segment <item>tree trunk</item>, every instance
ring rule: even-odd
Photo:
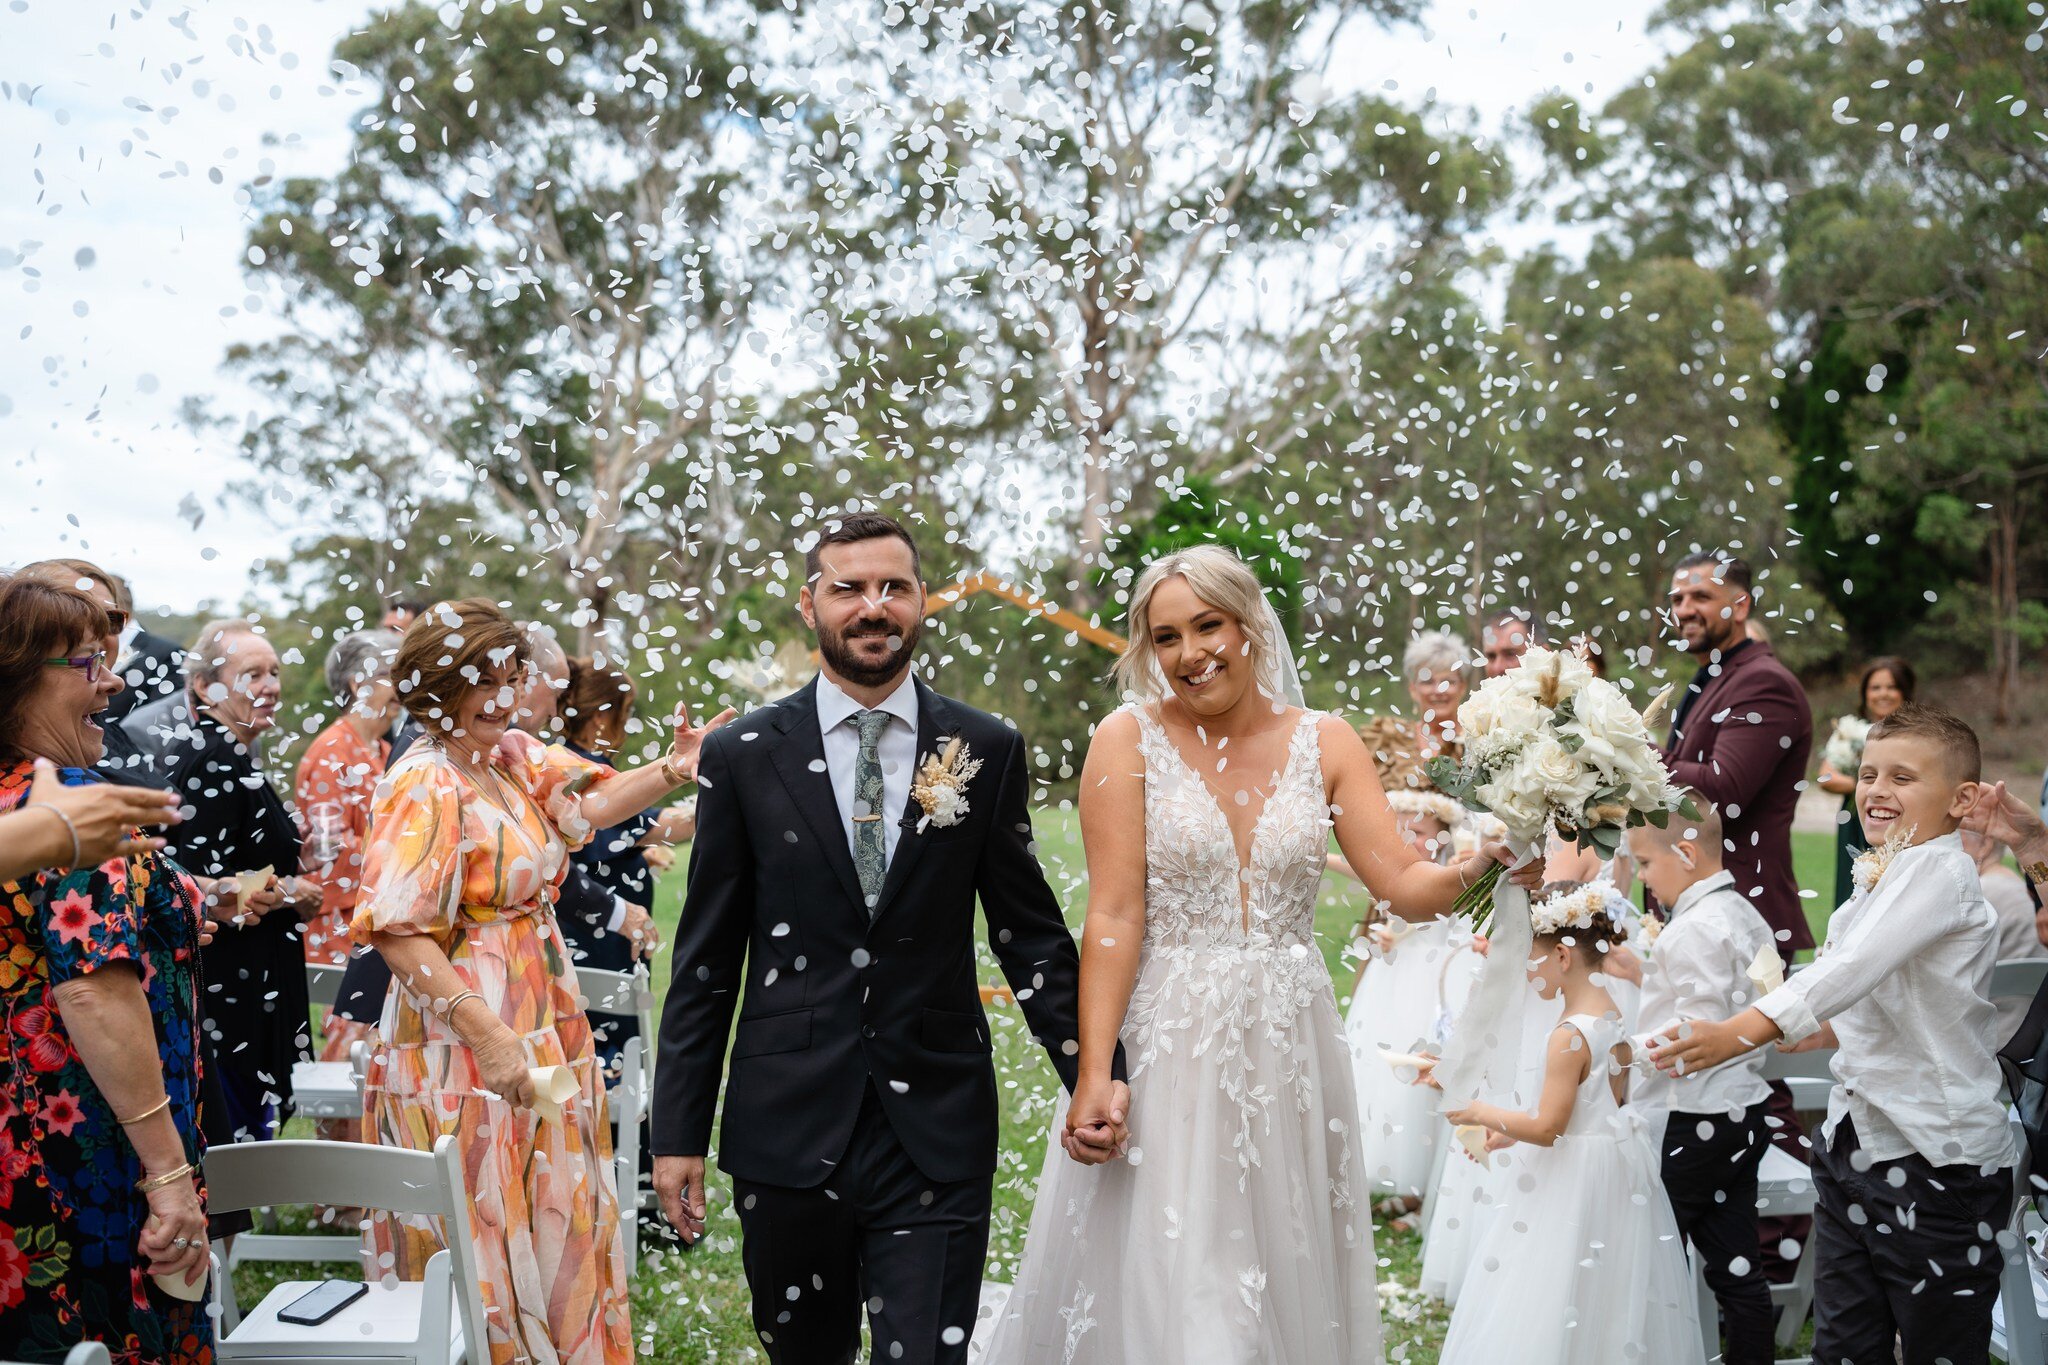
[[[1996,676],[1995,723],[2002,727],[2011,723],[2012,700],[2017,687],[2021,647],[2018,578],[2019,535],[2018,518],[2010,494],[1996,503],[1997,528],[1991,542],[1991,576],[1994,599],[1994,669]]]

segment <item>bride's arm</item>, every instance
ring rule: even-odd
[[[1377,900],[1387,904],[1393,913],[1408,920],[1427,921],[1448,914],[1463,890],[1473,884],[1495,858],[1487,850],[1447,867],[1426,860],[1405,843],[1388,804],[1369,750],[1348,721],[1332,716],[1321,721],[1319,737],[1336,838],[1347,864]]]
[[[1120,1030],[1136,979],[1145,918],[1144,784],[1136,718],[1121,712],[1105,720],[1092,739],[1084,762],[1079,795],[1080,821],[1085,850],[1089,895],[1082,936],[1078,1014],[1079,1074],[1072,1110],[1085,1121],[1098,1096],[1106,1097],[1112,1085],[1112,1064]]]

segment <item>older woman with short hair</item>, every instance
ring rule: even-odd
[[[140,847],[128,856],[75,867],[0,883],[0,1303],[0,1341],[11,1358],[58,1362],[82,1339],[103,1342],[118,1360],[139,1365],[204,1365],[212,1359],[213,1329],[204,1304],[171,1297],[158,1283],[201,1278],[209,1251],[200,1178],[200,890],[170,856]],[[71,786],[95,783],[103,736],[96,719],[121,685],[104,654],[108,617],[90,595],[23,575],[0,585],[0,812],[21,809],[43,759]]]
[[[380,951],[394,974],[365,1091],[367,1132],[379,1143],[425,1151],[443,1134],[458,1138],[475,1208],[475,1252],[491,1336],[470,1348],[472,1362],[559,1361],[566,1365],[624,1365],[633,1357],[618,1195],[613,1174],[602,1077],[553,903],[570,855],[598,827],[618,824],[693,778],[701,732],[679,717],[674,745],[661,762],[618,772],[512,728],[530,644],[518,625],[487,600],[434,604],[407,630],[393,668],[401,700],[425,734],[388,772],[375,797],[353,934]],[[372,1263],[416,1279],[442,1239],[431,1224],[378,1217],[369,1224]],[[535,1112],[531,1068],[569,1069],[576,1087],[556,1123]]]
[[[206,1032],[212,1070],[219,1076],[227,1113],[214,1135],[232,1142],[273,1138],[289,1112],[293,1064],[310,1058],[310,1002],[299,937],[299,919],[318,910],[323,889],[299,873],[300,833],[284,801],[263,766],[263,739],[274,725],[280,689],[279,655],[252,622],[227,618],[208,623],[185,658],[186,689],[140,707],[121,723],[143,759],[139,770],[185,799],[187,819],[168,835],[170,850],[198,876],[212,880],[219,927],[206,955]]]

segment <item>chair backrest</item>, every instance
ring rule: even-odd
[[[313,1005],[331,1007],[337,1000],[345,969],[341,966],[322,963],[310,963],[306,966],[309,1000]]]
[[[97,1341],[84,1341],[70,1348],[64,1360],[64,1365],[111,1365],[111,1357],[106,1345]],[[15,1361],[0,1360],[0,1365],[19,1365]]]
[[[445,1180],[436,1154],[359,1143],[310,1140],[279,1140],[212,1146],[205,1155],[208,1212],[215,1215],[258,1207],[320,1204],[336,1207],[360,1207],[399,1213],[444,1217],[468,1206],[461,1192],[459,1169],[453,1189]]]
[[[1992,1000],[2024,999],[2030,1001],[2041,989],[2044,981],[2048,981],[2048,957],[2000,960],[1994,967],[1990,992]]]
[[[645,966],[636,966],[631,972],[618,972],[578,966],[576,970],[578,987],[586,1013],[611,1016],[637,1016],[652,1010],[653,998],[651,982]]]
[[[426,1281],[429,1291],[451,1284],[470,1361],[487,1359],[488,1327],[481,1296],[469,1199],[465,1188],[458,1140],[443,1134],[430,1154],[349,1142],[282,1140],[211,1147],[206,1154],[207,1211],[214,1214],[261,1206],[317,1204],[440,1217],[446,1247],[430,1260]],[[446,1341],[446,1333],[434,1327],[421,1340]],[[435,1302],[423,1303],[425,1315],[442,1312]],[[437,1271],[436,1262],[446,1267],[446,1280]],[[434,1320],[424,1316],[423,1328]]]
[[[1764,1054],[1763,1077],[1768,1080],[1789,1080],[1793,1078],[1820,1079],[1832,1084],[1831,1062],[1836,1050],[1831,1048],[1794,1053],[1788,1053],[1776,1048],[1769,1048]]]

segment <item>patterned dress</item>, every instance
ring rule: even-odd
[[[301,820],[310,823],[314,807],[330,805],[339,809],[340,847],[331,866],[309,868],[305,875],[322,886],[321,910],[301,926],[305,962],[344,965],[353,949],[359,952],[350,929],[363,878],[363,849],[374,791],[386,767],[391,745],[382,738],[367,746],[345,719],[332,723],[316,737],[301,760],[296,774],[295,793]],[[348,1061],[352,1044],[372,1033],[369,1025],[337,1015],[331,1008],[322,1020],[321,1062]]]
[[[467,989],[473,989],[525,1043],[532,1066],[569,1064],[582,1087],[557,1124],[483,1094],[474,1055],[442,1018],[424,1015],[402,981],[388,995],[379,1032],[384,1041],[366,1079],[365,1140],[422,1151],[450,1132],[460,1140],[493,1364],[625,1365],[632,1357],[624,1251],[602,1080],[572,969],[550,902],[574,844],[590,837],[576,793],[611,771],[517,733],[508,736],[492,773],[465,774],[436,745],[417,744],[387,775],[377,791],[354,935],[366,944],[373,933],[433,935]],[[370,1263],[415,1280],[442,1240],[428,1221],[379,1218],[368,1225]]]
[[[134,1187],[144,1171],[70,1040],[55,1001],[55,986],[122,962],[138,970],[153,1020],[172,1115],[194,1164],[204,1149],[199,1133],[200,1059],[197,888],[172,859],[156,854],[0,885],[0,1352],[25,1361],[60,1361],[82,1338],[103,1341],[119,1365],[205,1365],[213,1359],[213,1329],[202,1305],[166,1297],[150,1280],[134,1249],[150,1210]],[[0,765],[0,811],[15,810],[25,801],[33,772],[28,763]],[[61,772],[70,786],[99,779],[80,770]]]

